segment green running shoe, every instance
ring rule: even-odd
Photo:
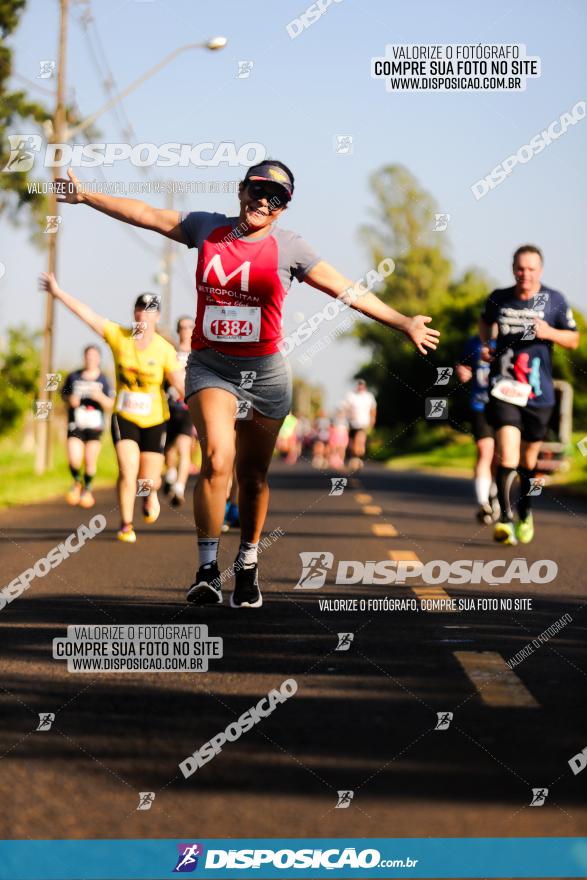
[[[516,535],[516,530],[513,522],[500,522],[496,523],[494,529],[494,540],[505,545],[516,545],[518,542]]]
[[[532,513],[529,513],[525,519],[520,519],[516,524],[515,529],[516,537],[520,543],[527,544],[533,540],[534,534],[533,518]]]

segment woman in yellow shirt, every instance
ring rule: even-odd
[[[53,274],[42,273],[40,286],[61,302],[106,341],[112,351],[116,376],[116,400],[111,425],[119,469],[117,485],[121,525],[116,537],[123,542],[133,543],[137,540],[133,525],[134,504],[139,482],[139,491],[144,492],[143,513],[146,523],[156,522],[160,510],[157,491],[160,487],[166,428],[169,412],[164,386],[165,379],[183,396],[185,368],[178,359],[174,347],[155,331],[160,315],[159,298],[150,294],[141,294],[135,302],[133,327],[126,328],[97,314],[87,305],[61,289]]]

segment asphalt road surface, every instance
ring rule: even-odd
[[[504,548],[492,544],[490,530],[475,522],[471,482],[435,476],[391,473],[371,463],[338,494],[330,495],[332,473],[276,464],[271,473],[272,498],[266,531],[283,530],[260,557],[263,609],[234,611],[227,605],[204,609],[188,607],[183,599],[195,568],[196,547],[190,509],[171,510],[166,503],[155,526],[139,526],[137,545],[122,545],[113,539],[118,524],[113,491],[101,491],[94,511],[69,508],[60,500],[0,513],[3,586],[98,513],[106,516],[107,528],[0,611],[2,725],[0,755],[3,838],[112,838],[502,836],[580,836],[587,831],[584,795],[587,773],[573,774],[568,761],[587,745],[585,614],[587,505],[546,491],[536,502],[537,539],[528,547]],[[208,672],[68,673],[66,662],[52,658],[52,639],[66,635],[66,626],[164,624],[207,624],[211,636],[223,638],[223,657],[211,660]],[[546,584],[452,585],[334,584],[337,562],[391,560],[398,560],[551,559],[559,565],[556,580]],[[178,764],[286,679],[296,679],[298,692],[186,780]],[[299,553],[333,554],[333,563],[320,589],[295,589],[302,572]],[[324,599],[417,599],[417,610],[327,610]],[[512,609],[424,611],[420,599],[512,599]],[[221,540],[220,568],[230,567],[238,547],[238,535],[232,531]],[[534,640],[538,647],[510,670],[505,663]],[[537,637],[565,615],[571,618],[553,638]],[[56,715],[49,730],[37,730],[40,712]],[[139,792],[155,792],[149,809],[138,810]],[[534,789],[549,789],[543,805],[530,807]],[[347,650],[337,650],[339,632],[355,634]],[[438,713],[453,713],[447,729],[437,729]],[[337,808],[340,792],[354,792],[349,806]],[[515,599],[531,599],[531,608],[515,610]]]

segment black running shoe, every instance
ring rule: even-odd
[[[187,596],[187,600],[190,604],[199,605],[210,605],[222,603],[222,598],[220,577],[220,573],[216,562],[201,566],[198,571],[194,582],[188,590]]]
[[[261,607],[263,602],[258,582],[258,565],[256,564],[244,567],[240,566],[237,568],[235,562],[235,588],[230,600],[231,607],[236,608],[246,608],[244,607],[256,608]]]

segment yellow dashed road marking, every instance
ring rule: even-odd
[[[419,600],[451,600],[450,596],[446,591],[439,587],[423,586],[425,587],[412,587],[413,592]],[[449,609],[440,607],[427,609],[426,613],[451,613],[453,609]]]
[[[357,501],[361,504],[367,504],[372,501],[372,496],[368,494],[364,493],[357,493],[355,497]]]
[[[382,507],[375,505],[365,505],[362,509],[365,514],[370,515],[380,515],[382,512]]]
[[[392,524],[386,523],[376,523],[371,526],[373,534],[378,537],[393,537],[397,536],[398,532]]]
[[[454,655],[477,690],[483,702],[489,706],[498,707],[515,707],[538,708],[541,706],[520,680],[513,670],[509,669],[503,657],[498,652],[487,652],[455,651]]]
[[[392,560],[399,561],[415,561],[420,562],[419,558],[414,551],[406,550],[393,550],[388,552],[388,558]]]

